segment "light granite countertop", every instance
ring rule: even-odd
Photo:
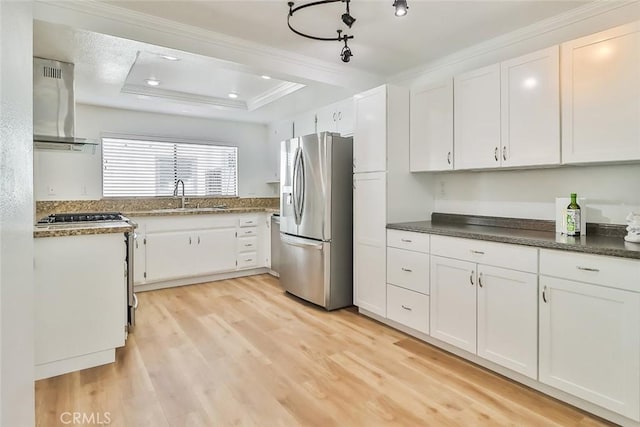
[[[279,209],[260,207],[237,207],[235,208],[183,208],[146,210],[134,211],[127,211],[122,213],[126,216],[134,218],[137,217],[162,216],[173,216],[194,215],[227,214],[250,213],[259,212],[274,213],[278,213]]]
[[[115,221],[113,222],[92,222],[65,224],[66,223],[39,225],[34,226],[33,238],[72,236],[97,234],[124,233],[133,231],[135,226],[124,221]]]

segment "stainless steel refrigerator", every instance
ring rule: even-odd
[[[280,212],[281,216],[280,231],[281,244],[280,263],[280,283],[287,292],[330,310],[352,305],[353,290],[352,257],[352,193],[352,163],[353,149],[352,138],[342,137],[337,134],[325,132],[283,141],[281,145],[281,187]]]

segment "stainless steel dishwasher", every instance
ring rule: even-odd
[[[280,261],[280,215],[278,214],[272,214],[271,219],[271,269],[270,273],[275,276],[279,277]]]

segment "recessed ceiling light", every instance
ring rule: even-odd
[[[153,79],[148,79],[147,78],[146,83],[151,86],[156,86],[160,85],[160,81]]]
[[[169,55],[160,55],[162,58],[171,61],[178,61],[179,59],[179,58]]]
[[[230,92],[228,95],[229,98],[234,99],[238,98],[238,94],[234,92]]]
[[[261,77],[266,80],[270,80],[271,78],[270,76],[266,75],[262,75]]]

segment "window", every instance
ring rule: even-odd
[[[205,144],[110,138],[103,138],[102,143],[103,165],[103,197],[172,196],[177,179],[181,179],[185,186],[185,196],[237,196],[237,147]]]

